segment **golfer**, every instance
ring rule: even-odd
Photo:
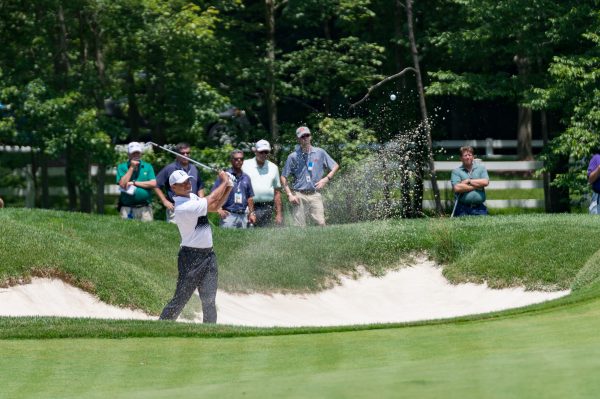
[[[219,172],[219,178],[226,183],[222,185],[205,198],[201,198],[192,192],[191,177],[185,171],[176,170],[169,176],[169,184],[175,195],[174,220],[178,227],[182,239],[178,259],[178,276],[175,294],[169,303],[165,307],[160,316],[160,320],[176,320],[195,290],[198,289],[202,305],[204,323],[217,323],[217,314],[215,301],[218,282],[218,272],[215,254],[213,250],[212,233],[207,216],[207,212],[215,212],[220,209],[228,197],[234,183],[225,171]]]

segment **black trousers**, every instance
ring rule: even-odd
[[[197,289],[202,303],[203,317],[203,323],[216,323],[217,319],[216,303],[215,302],[218,283],[218,269],[216,261],[216,256],[212,248],[202,249],[182,246],[179,252],[178,259],[178,279],[175,293],[172,299],[165,307],[160,315],[160,319],[174,320],[178,317],[196,289]]]
[[[254,202],[254,208],[256,219],[255,227],[263,227],[272,226],[273,222],[274,202]]]

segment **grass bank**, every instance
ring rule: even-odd
[[[397,266],[414,252],[425,252],[445,266],[445,274],[453,281],[486,281],[497,288],[521,284],[534,288],[574,288],[574,293],[557,301],[492,314],[416,323],[318,328],[278,328],[270,329],[166,322],[47,318],[0,318],[0,398],[142,398],[213,396],[256,398],[273,397],[417,397],[421,398],[596,397],[600,384],[596,374],[600,363],[600,247],[593,238],[600,230],[599,219],[585,215],[524,215],[475,218],[392,221],[318,228],[235,231],[215,230],[215,249],[219,258],[221,286],[230,291],[313,291],[329,284],[340,272],[350,273],[361,264],[377,275]],[[125,223],[116,218],[47,211],[7,209],[0,212],[0,254],[0,282],[13,283],[32,275],[55,275],[95,293],[108,302],[157,312],[173,292],[178,237],[175,227],[164,223]]]
[[[331,284],[340,273],[351,274],[360,264],[376,275],[382,275],[387,269],[399,267],[412,253],[425,252],[445,266],[445,276],[454,282],[486,282],[493,287],[523,285],[531,289],[569,289],[578,274],[600,247],[592,238],[600,232],[600,226],[595,219],[584,215],[518,215],[474,219],[469,218],[386,221],[302,229],[293,228],[237,230],[214,229],[215,250],[218,256],[221,288],[231,292],[302,292],[315,291]],[[0,272],[0,280],[4,285],[16,283],[20,279],[38,275],[56,276],[97,295],[104,301],[112,304],[137,308],[156,315],[172,293],[176,274],[176,260],[179,238],[176,226],[160,222],[152,223],[124,222],[117,218],[64,212],[17,209],[5,209],[0,214],[3,233],[0,237],[0,252],[3,256]]]

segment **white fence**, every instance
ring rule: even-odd
[[[483,163],[488,171],[511,172],[532,172],[543,167],[543,162],[539,161],[487,161]],[[493,190],[518,189],[536,189],[543,188],[543,181],[539,180],[495,180],[491,179],[488,189]],[[487,200],[486,205],[490,208],[508,208],[512,207],[521,208],[544,208],[545,204],[543,199],[504,199],[500,200]],[[461,165],[460,162],[450,161],[437,161],[435,164],[436,171],[450,171]],[[437,187],[441,190],[451,190],[452,188],[450,181],[446,180],[440,180]],[[426,208],[431,209],[435,208],[435,200],[424,200],[422,205]],[[431,182],[428,181],[424,182],[424,189],[431,189]]]
[[[494,154],[494,149],[516,149],[518,144],[518,140],[500,140],[489,138],[484,139],[486,140],[446,140],[434,141],[433,144],[434,148],[447,148],[456,149],[465,146],[470,146],[476,148],[485,148],[485,153],[487,157],[496,157],[501,155]],[[532,140],[531,144],[533,148],[543,148],[543,140]]]
[[[486,148],[486,156],[493,156],[493,148],[516,148],[517,140],[499,140],[487,139],[485,140],[450,140],[436,141],[434,145],[447,148],[458,148],[465,145]],[[540,169],[544,164],[539,161],[485,161],[484,165],[488,171],[505,172],[530,172]],[[15,172],[25,177],[27,182],[25,188],[0,188],[0,195],[7,195],[25,197],[25,206],[34,207],[34,199],[32,175],[30,166]],[[543,188],[543,182],[539,180],[491,180],[488,189],[493,190],[516,189],[536,189]],[[530,208],[544,208],[544,200],[534,199],[508,199],[504,200],[487,200],[486,204],[491,208],[505,208],[509,207]],[[112,179],[116,174],[116,167],[107,169],[107,183],[104,190],[105,195],[115,196],[119,195],[119,189]],[[435,161],[436,171],[450,171],[459,166],[461,162],[451,161]],[[14,152],[27,153],[32,151],[32,147],[6,146],[0,145],[0,152]],[[50,177],[60,177],[65,175],[64,167],[48,167],[48,173]],[[49,187],[49,195],[54,196],[67,195],[67,187]],[[439,180],[438,187],[442,190],[451,190],[450,182],[446,180]],[[422,205],[426,208],[434,208],[436,203],[432,200],[424,200]],[[532,144],[535,148],[542,146],[541,140],[533,140]],[[97,166],[93,165],[90,171],[92,176],[97,175]],[[431,189],[431,183],[427,180],[424,184],[424,189]],[[125,146],[119,146],[118,151],[126,151]]]

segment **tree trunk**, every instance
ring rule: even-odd
[[[44,148],[40,148],[40,171],[41,177],[41,207],[45,209],[50,208],[49,183],[48,164],[48,160],[47,156],[44,152]]]
[[[276,60],[275,51],[276,46],[275,37],[275,7],[274,0],[265,0],[265,17],[267,29],[267,39],[266,54],[267,58],[266,69],[266,76],[267,80],[266,91],[266,97],[269,126],[271,133],[271,138],[276,158],[280,149],[279,140],[280,142],[279,132],[277,106],[277,100],[275,82],[275,64]]]
[[[518,111],[518,127],[517,154],[519,160],[533,160],[532,143],[532,112],[531,108],[519,106]]]
[[[94,94],[96,101],[96,106],[100,113],[104,111],[104,95],[106,84],[106,75],[102,35],[102,31],[97,22],[94,14],[88,20],[88,24],[93,35],[94,57],[99,84],[98,90],[94,90]],[[106,166],[103,162],[99,162],[96,180],[96,213],[100,214],[104,214],[105,210],[105,196]]]
[[[564,173],[568,171],[568,157],[564,157],[558,164],[560,166],[543,174],[544,182],[544,189],[545,211],[548,213],[561,213],[570,212],[569,188],[555,187],[551,185],[552,180],[560,173]],[[542,110],[541,113],[541,126],[543,142],[545,149],[549,142],[549,136],[547,123],[546,112]]]
[[[130,137],[133,139],[137,139],[140,135],[140,125],[139,127],[140,118],[135,90],[135,82],[133,74],[129,68],[126,75],[127,88],[128,96],[128,120],[130,131]]]
[[[432,188],[434,196],[436,213],[441,214],[442,208],[439,189],[437,183],[436,173],[432,147],[431,128],[428,119],[424,90],[420,68],[419,56],[414,33],[412,8],[413,0],[406,0],[406,7],[408,30],[408,34],[415,71],[418,91],[419,95],[419,103],[424,127],[427,140],[427,150]],[[422,172],[417,174],[416,178],[421,180],[415,183],[422,185]],[[419,204],[415,204],[415,209],[422,211],[422,197]],[[419,201],[419,198],[414,199]],[[419,191],[422,193],[422,189]]]
[[[401,19],[404,13],[403,11],[404,5],[402,4],[402,0],[396,0],[396,5],[395,10],[396,18],[394,19],[395,23],[394,22],[395,37],[398,41],[404,35],[403,28],[403,24],[401,23]],[[395,62],[396,70],[399,71],[403,70],[406,66],[403,57],[403,49],[397,41],[394,47],[394,58]],[[407,84],[405,76],[401,76],[401,84],[402,88],[406,88]]]
[[[519,160],[533,160],[532,143],[532,112],[531,108],[520,106],[519,104],[518,109],[517,146],[517,154]],[[527,86],[530,79],[531,69],[530,63],[528,58],[517,54],[514,58],[517,67],[519,78],[523,87]]]
[[[106,181],[106,165],[99,163],[98,168],[96,179],[97,184],[96,209],[96,213],[100,214],[104,214],[105,210],[105,197],[104,193]]]
[[[68,197],[68,209],[71,211],[75,211],[77,207],[77,183],[75,177],[76,172],[74,169],[74,164],[72,161],[73,156],[71,154],[71,147],[68,143],[67,145],[65,157],[66,162],[65,169],[67,187]]]

